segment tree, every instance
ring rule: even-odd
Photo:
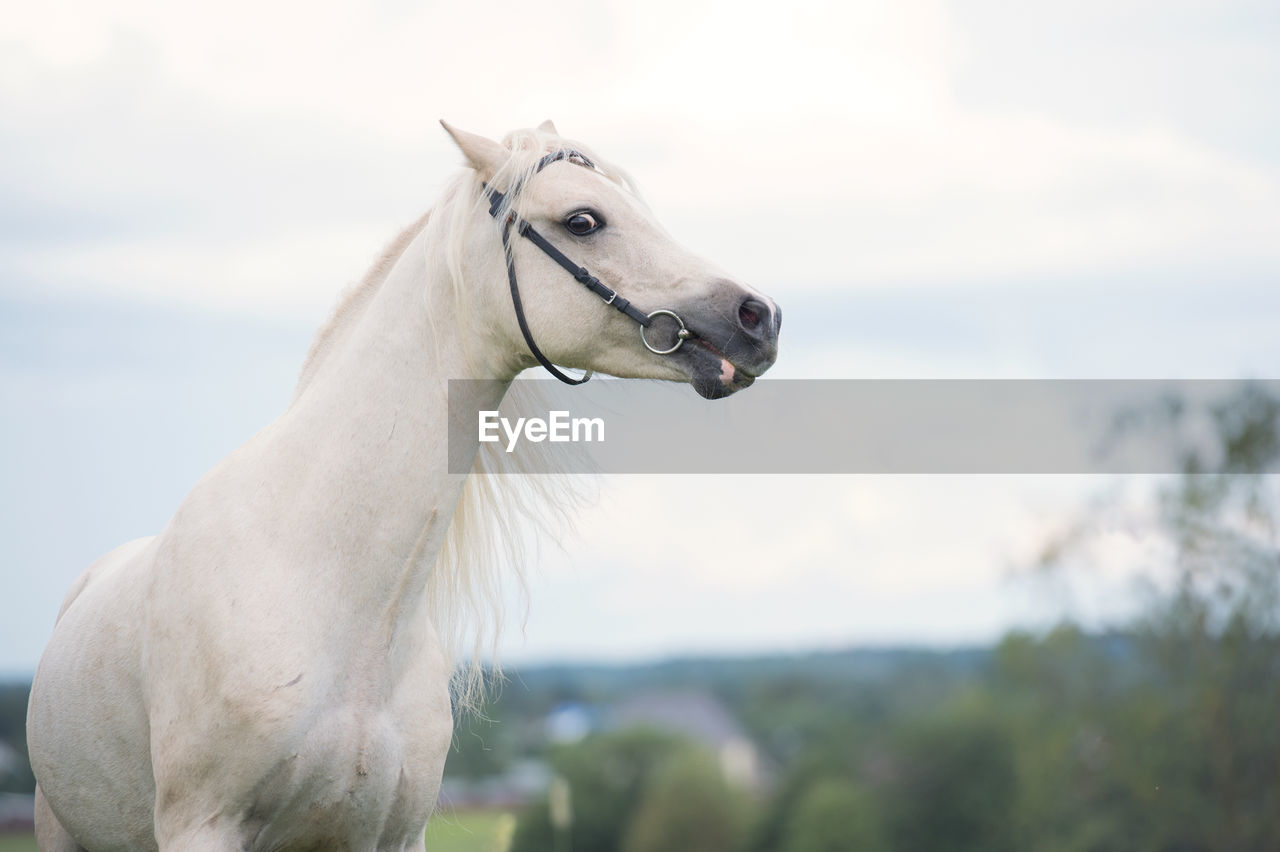
[[[1208,409],[1205,419],[1214,428],[1215,446],[1188,445],[1183,454],[1183,474],[1157,490],[1148,530],[1151,539],[1163,543],[1171,558],[1146,574],[1147,608],[1129,628],[1127,679],[1115,681],[1115,660],[1110,660],[1111,696],[1093,695],[1092,702],[1042,703],[1048,729],[1086,731],[1092,743],[1089,791],[1082,797],[1065,800],[1089,815],[1088,831],[1043,797],[1032,826],[1075,825],[1074,843],[1060,830],[1035,848],[1167,850],[1280,848],[1280,542],[1276,467],[1280,457],[1280,402],[1259,385],[1246,385]],[[1111,520],[1104,509],[1085,519],[1065,542],[1049,548],[1047,565],[1065,577],[1087,569],[1079,556],[1093,534]],[[1176,400],[1131,421],[1183,433],[1196,414],[1187,405]],[[1064,753],[1056,766],[1060,777],[1080,778],[1080,761]],[[1031,649],[1043,678],[1049,647]]]
[[[621,852],[669,852],[673,850],[698,850],[702,852],[736,852],[743,847],[747,830],[747,805],[741,793],[726,783],[713,755],[696,748],[688,748],[670,759],[660,770],[646,789],[625,835]]]
[[[553,750],[549,757],[553,768],[567,782],[572,800],[573,819],[570,848],[575,852],[618,852],[626,829],[652,778],[671,756],[687,746],[680,740],[655,731],[635,729],[616,733],[591,736],[578,743]],[[510,852],[545,852],[555,848],[555,836],[551,823],[548,802],[544,799],[528,807],[520,816]]]
[[[954,852],[999,852],[1016,849],[1014,812],[1018,798],[1013,741],[998,716],[981,704],[975,711],[957,704],[938,714],[909,722],[898,731],[892,743],[890,780],[880,795],[890,848],[909,852],[945,849]]]
[[[35,780],[28,763],[26,740],[26,713],[30,687],[28,683],[0,684],[0,792],[32,793],[35,787]]]
[[[805,790],[789,819],[781,852],[879,852],[890,848],[885,841],[875,802],[867,791],[846,778],[821,778]]]

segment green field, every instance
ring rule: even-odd
[[[454,812],[442,811],[436,813],[429,822],[426,835],[428,852],[505,852],[515,825],[514,815],[497,811],[468,811]]]
[[[514,818],[507,813],[491,811],[440,812],[432,818],[427,831],[427,849],[431,852],[503,852],[505,845],[500,845],[504,831],[509,832],[514,825]],[[36,852],[36,844],[33,836],[26,834],[0,834],[0,852]]]
[[[33,835],[25,834],[0,834],[0,852],[36,852],[37,848],[35,840]]]

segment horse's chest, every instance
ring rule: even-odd
[[[259,788],[259,797],[248,817],[261,823],[254,849],[305,848],[312,844],[325,849],[344,840],[351,848],[398,847],[419,837],[437,797],[452,725],[427,713],[413,721],[385,709],[369,710],[357,707],[341,707],[324,714],[306,731],[295,753],[285,757]]]

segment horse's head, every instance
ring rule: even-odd
[[[485,333],[505,352],[517,370],[537,363],[531,354],[540,350],[553,363],[623,377],[688,381],[705,398],[719,398],[748,386],[775,361],[782,313],[773,300],[733,279],[671,239],[641,200],[628,178],[581,147],[560,138],[549,121],[537,129],[512,133],[505,145],[444,125],[476,173],[470,188],[476,200],[466,215],[486,222],[470,222],[467,254],[486,271],[465,284],[469,310],[489,325]],[[504,233],[511,259],[509,268],[503,251]]]

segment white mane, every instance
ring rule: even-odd
[[[344,339],[346,331],[354,326],[407,247],[426,225],[431,215],[429,210],[391,241],[374,264],[360,282],[344,291],[328,320],[312,341],[302,367],[293,397],[295,402],[309,384],[327,354]]]

